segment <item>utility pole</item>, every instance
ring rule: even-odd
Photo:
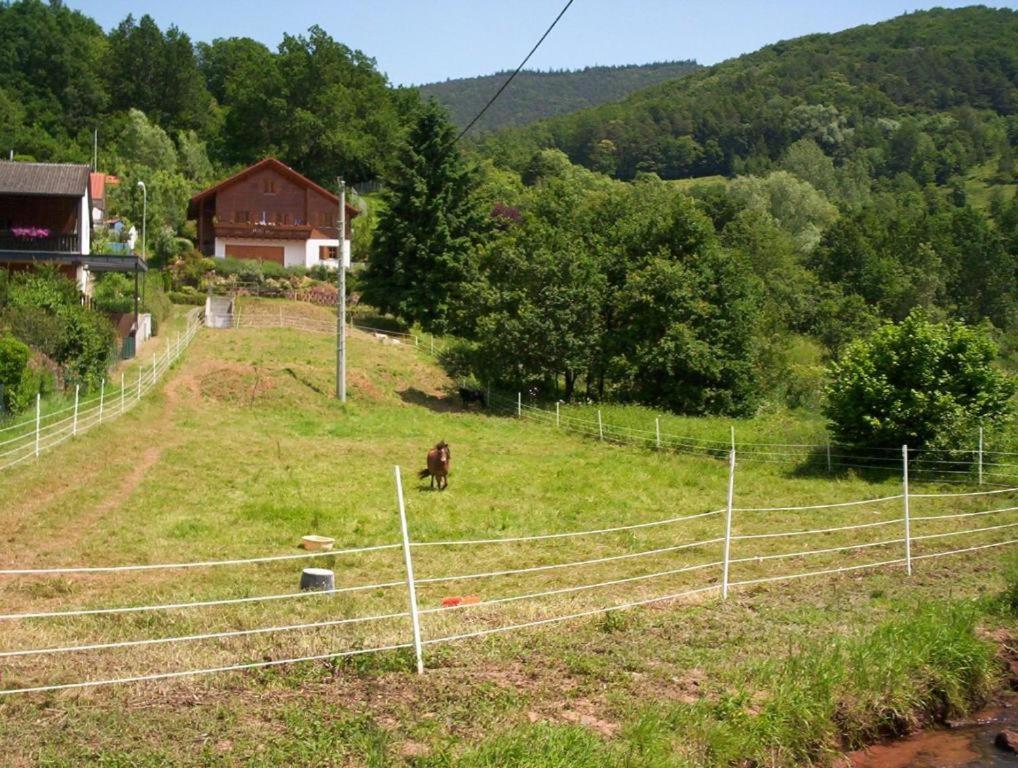
[[[346,368],[345,321],[346,301],[345,296],[346,286],[345,241],[345,183],[342,178],[338,178],[339,196],[337,265],[338,279],[337,314],[337,356],[336,379],[336,395],[340,402],[346,402]]]

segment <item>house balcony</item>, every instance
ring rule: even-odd
[[[71,253],[76,254],[80,253],[80,239],[77,233],[63,234],[52,234],[42,237],[32,237],[18,236],[9,230],[0,230],[0,251],[14,251],[64,253]]]
[[[214,228],[215,238],[241,238],[287,240],[306,240],[312,237],[313,228],[309,225],[293,225],[249,223],[215,223]]]

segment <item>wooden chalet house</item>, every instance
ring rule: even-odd
[[[116,256],[91,254],[91,233],[94,203],[89,165],[0,161],[0,266],[10,270],[26,269],[37,264],[51,264],[76,282],[83,296],[90,296],[92,287],[91,273],[107,271],[137,273],[146,269],[143,261],[134,255]]]
[[[188,218],[197,221],[198,248],[204,255],[217,258],[232,258],[274,262],[286,267],[299,266],[308,268],[321,265],[336,269],[340,245],[338,226],[338,197],[273,157],[266,158],[194,196],[188,205]],[[342,238],[345,261],[349,261],[350,222],[358,213],[357,209],[346,204],[346,230]]]

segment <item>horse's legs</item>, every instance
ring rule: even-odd
[[[433,473],[431,476],[431,484],[430,486],[433,491],[435,488],[435,476]]]

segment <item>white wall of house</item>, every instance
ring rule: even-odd
[[[221,259],[226,258],[226,244],[240,245],[284,247],[284,266],[288,267],[295,266],[306,266],[306,240],[281,240],[230,238],[216,238],[214,256]]]
[[[321,264],[331,268],[335,268],[336,262],[332,260],[320,260],[320,247],[329,247],[338,248],[339,241],[336,239],[310,239],[306,241],[307,245],[306,250],[306,266],[311,267]]]
[[[226,257],[226,248],[227,244],[236,245],[271,246],[284,247],[284,267],[302,266],[308,268],[316,266],[320,264],[333,269],[337,267],[336,260],[320,260],[320,247],[338,247],[339,243],[338,239],[279,240],[231,238],[216,238],[214,256],[221,259]],[[350,240],[345,240],[343,251],[347,267],[350,262]]]
[[[79,245],[79,254],[90,254],[91,217],[91,213],[89,205],[89,196],[87,190],[80,200],[79,219],[79,228],[80,232]]]

